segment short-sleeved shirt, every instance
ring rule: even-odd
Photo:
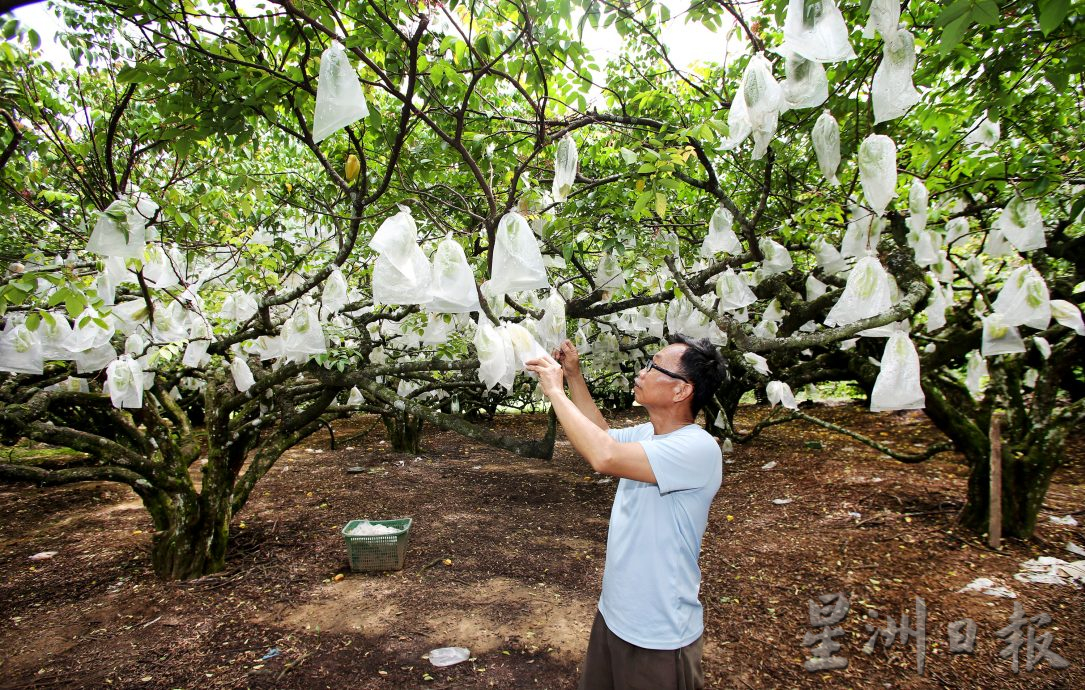
[[[624,478],[620,479],[611,513],[603,581],[599,609],[609,629],[627,642],[646,649],[677,649],[695,641],[703,634],[703,608],[698,598],[701,575],[698,560],[711,502],[722,483],[722,453],[712,435],[693,423],[667,434],[655,435],[651,422],[633,427],[608,432],[617,442],[641,442],[656,479],[656,485]]]

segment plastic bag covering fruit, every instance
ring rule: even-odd
[[[900,17],[900,5],[899,0],[873,0],[870,4],[868,21],[864,28],[863,38],[873,38],[876,30],[885,40],[899,29]]]
[[[766,387],[766,394],[773,408],[778,404],[788,409],[797,410],[798,406],[794,396],[789,386],[785,383],[781,381],[770,381]]]
[[[348,288],[346,280],[340,268],[335,266],[325,281],[321,297],[321,305],[327,314],[331,314],[339,312],[348,302]]]
[[[107,380],[106,384],[113,406],[117,408],[141,408],[143,403],[143,371],[140,363],[127,355],[123,355],[110,363],[106,369]]]
[[[1050,307],[1052,315],[1059,324],[1068,328],[1074,331],[1079,335],[1085,336],[1085,326],[1080,309],[1074,304],[1064,300],[1050,300]]]
[[[248,364],[244,358],[240,356],[236,356],[231,360],[230,367],[231,373],[235,386],[239,392],[245,392],[251,388],[255,382],[254,377]]]
[[[787,52],[785,56],[785,79],[780,85],[786,106],[790,109],[802,109],[816,107],[824,103],[828,97],[828,84],[824,66],[817,62],[812,61],[793,53]]]
[[[295,314],[282,325],[281,336],[283,347],[283,355],[291,362],[303,363],[308,360],[309,356],[326,353],[326,342],[316,307],[312,305],[307,305],[299,308]]]
[[[918,232],[922,230],[926,227],[928,217],[929,201],[929,194],[926,186],[920,178],[914,177],[909,189],[909,217],[906,221],[907,226],[914,232]]]
[[[621,289],[625,286],[625,275],[618,258],[615,252],[611,251],[604,255],[597,268],[595,279],[596,288],[601,289],[609,293],[613,293]]]
[[[1000,139],[1000,126],[997,121],[993,121],[985,114],[970,126],[964,141],[965,145],[980,147],[990,147],[997,143]]]
[[[924,311],[926,318],[926,332],[931,333],[943,327],[946,323],[945,313],[951,301],[951,294],[935,280],[929,299],[928,304]]]
[[[870,408],[871,412],[906,409],[920,409],[924,407],[925,398],[921,385],[919,356],[907,332],[896,331],[889,337],[882,356],[880,370],[872,391]]]
[[[426,306],[426,310],[437,313],[465,313],[481,311],[474,275],[462,248],[449,233],[438,245],[433,257],[430,287],[432,299]]]
[[[1046,246],[1043,219],[1035,201],[1026,200],[1016,195],[1002,211],[994,224],[995,228],[999,229],[1014,247],[1021,252],[1042,248]]]
[[[543,302],[543,316],[538,325],[539,344],[548,351],[556,350],[567,337],[566,330],[565,301],[556,289],[551,289],[549,296]]]
[[[50,311],[40,322],[37,331],[41,339],[43,357],[46,361],[53,360],[72,360],[72,353],[67,349],[66,344],[72,333],[72,328],[65,315]]]
[[[0,371],[5,371],[13,373],[42,374],[44,361],[43,356],[41,338],[38,332],[30,331],[24,323],[12,326],[10,318],[8,327],[0,336]]]
[[[983,252],[990,258],[1000,258],[1014,254],[1014,249],[1011,243],[1007,239],[1004,233],[996,227],[991,229],[988,233],[983,246]]]
[[[850,273],[842,294],[823,322],[830,327],[848,324],[881,314],[891,308],[890,284],[887,273],[876,257],[869,256],[860,259]]]
[[[104,319],[92,308],[88,307],[75,319],[75,326],[65,345],[69,352],[75,353],[96,348],[108,343],[115,330],[107,321],[105,328],[98,322]]]
[[[381,254],[373,267],[373,297],[375,302],[383,304],[427,304],[430,300],[431,267],[428,259],[417,244],[417,228],[409,209],[401,206],[400,212],[385,220],[370,240],[370,247]]]
[[[784,41],[783,48],[809,60],[821,63],[849,60],[856,57],[849,41],[849,30],[836,4],[830,0],[789,0],[784,26]]]
[[[969,222],[967,217],[958,217],[947,220],[944,227],[945,232],[944,245],[950,246],[959,239],[968,235],[970,231]]]
[[[416,264],[415,260],[417,247],[417,227],[409,208],[401,205],[398,212],[384,221],[369,241],[369,245],[372,249],[388,259],[404,276],[413,281],[419,279],[415,272]]]
[[[87,244],[87,251],[106,257],[143,258],[146,242],[146,220],[128,201],[116,200],[98,214],[98,218]]]
[[[743,353],[743,358],[749,366],[759,373],[766,376],[770,374],[771,372],[766,360],[763,356],[748,352]]]
[[[978,400],[982,394],[982,378],[988,376],[988,369],[985,360],[978,350],[971,350],[966,357],[967,363],[965,384],[972,398]]]
[[[901,28],[885,40],[883,47],[883,59],[876,70],[872,81],[871,92],[875,124],[900,117],[920,100],[920,95],[913,85],[913,76],[916,60],[913,34]]]
[[[711,257],[718,253],[723,252],[730,254],[738,254],[742,252],[742,246],[737,236],[733,230],[733,214],[723,206],[718,206],[713,213],[709,222],[709,230],[701,247],[701,255],[705,257]]]
[[[815,257],[818,265],[828,276],[842,271],[847,268],[847,264],[841,256],[839,251],[823,237],[819,237],[815,242]]]
[[[518,213],[513,211],[504,215],[499,223],[495,239],[491,280],[491,289],[498,294],[507,294],[520,291],[547,287],[549,286],[537,239],[524,218]]]
[[[840,253],[843,258],[868,256],[876,254],[883,224],[871,211],[852,203],[849,212],[849,218],[844,237],[842,241]]]
[[[578,153],[575,141],[571,135],[567,134],[558,142],[554,162],[555,167],[552,188],[552,196],[555,202],[564,202],[567,198],[575,181],[578,162]]]
[[[897,180],[896,159],[896,147],[892,139],[885,135],[873,134],[865,139],[859,148],[858,163],[861,183],[867,203],[876,214],[881,216],[892,198],[896,195],[895,189]]]
[[[738,90],[732,102],[728,120],[729,128],[729,137],[723,148],[732,149],[736,147],[752,134],[754,139],[753,159],[760,159],[764,154],[776,131],[780,109],[784,106],[782,91],[773,76],[771,65],[762,53],[758,53],[750,58]]]
[[[722,311],[728,311],[741,309],[757,301],[756,296],[748,286],[745,281],[729,267],[716,281],[716,292],[720,300],[717,308]]]
[[[507,390],[511,390],[515,378],[516,368],[515,351],[504,330],[496,327],[484,318],[479,324],[473,340],[479,360],[479,378],[489,390],[500,384]]]
[[[1002,315],[996,312],[983,318],[983,329],[981,351],[984,357],[1006,354],[1024,353],[1026,349],[1024,343],[1016,327],[1005,324]]]
[[[811,302],[822,296],[827,292],[828,286],[811,274],[807,278],[805,283],[806,293],[806,301]]]
[[[360,390],[355,386],[350,389],[346,403],[347,406],[358,406],[364,403],[364,397]]]
[[[258,305],[256,300],[249,292],[231,292],[225,299],[219,314],[221,318],[232,321],[241,322],[246,321],[257,313]]]
[[[143,276],[154,288],[165,289],[178,285],[180,281],[177,275],[177,270],[182,264],[181,258],[176,248],[172,247],[168,252],[159,244],[149,244],[146,249],[143,258]]]
[[[907,238],[908,243],[914,252],[916,264],[921,267],[926,267],[937,263],[942,259],[939,251],[940,235],[925,229],[918,232],[909,232]]]
[[[321,57],[315,110],[313,124],[313,140],[318,143],[337,131],[368,115],[368,109],[359,79],[342,46],[337,42],[333,42],[323,53]]]
[[[828,182],[834,186],[840,185],[836,175],[840,165],[840,132],[838,122],[830,111],[825,109],[815,123],[811,135],[813,146],[821,173]]]
[[[200,317],[192,322],[189,331],[189,340],[182,358],[182,365],[193,368],[201,368],[211,359],[206,353],[210,344],[209,329]]]
[[[787,249],[782,245],[767,237],[763,237],[758,240],[758,245],[764,257],[761,267],[763,276],[766,277],[787,271],[791,269],[793,265],[793,261]]]
[[[523,326],[517,323],[506,323],[503,327],[507,333],[508,340],[512,347],[518,364],[518,368],[523,367],[527,361],[548,356],[529,331]]]
[[[1024,325],[1040,330],[1046,329],[1051,320],[1051,308],[1048,288],[1043,278],[1036,269],[1030,265],[1020,267],[1012,272],[1005,282],[992,306],[994,311],[1002,315],[1004,324],[1012,326]]]

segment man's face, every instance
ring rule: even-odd
[[[677,377],[686,377],[680,360],[686,346],[679,343],[669,345],[657,352],[651,359],[653,367],[646,365],[634,379],[634,396],[637,402],[644,406],[672,404],[692,393],[692,384]]]

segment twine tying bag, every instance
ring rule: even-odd
[[[906,30],[901,29],[885,39],[883,47],[883,58],[875,72],[872,83],[871,92],[875,124],[900,117],[920,100],[920,95],[913,85],[913,75],[916,61],[913,35]]]
[[[566,134],[558,143],[554,161],[555,168],[552,186],[552,197],[555,202],[564,202],[567,198],[575,181],[578,162],[578,153],[575,141],[570,134]]]
[[[849,60],[856,57],[849,41],[849,30],[836,4],[830,0],[789,0],[784,26],[784,48],[809,60],[821,63]]]
[[[239,392],[246,392],[254,385],[255,381],[254,377],[248,364],[242,356],[236,356],[232,358],[230,365],[231,374],[236,388]]]
[[[724,149],[734,149],[752,134],[754,139],[753,159],[758,160],[763,156],[776,131],[779,113],[784,104],[782,91],[772,74],[771,65],[762,53],[758,53],[750,58],[738,90],[732,102],[728,120],[729,128],[729,137],[724,145]]]
[[[1007,205],[994,223],[994,227],[1001,231],[1007,240],[1020,252],[1029,251],[1045,247],[1046,243],[1043,218],[1035,201],[1027,200],[1016,195]]]
[[[30,331],[25,324],[13,325],[9,318],[8,328],[0,336],[0,370],[18,374],[42,374],[44,363],[41,338],[37,332]]]
[[[481,311],[474,275],[462,248],[449,233],[437,247],[433,257],[430,287],[432,299],[427,305],[427,311],[442,313],[465,313]]]
[[[782,245],[767,237],[763,237],[758,241],[758,245],[764,257],[764,259],[761,265],[762,276],[765,277],[785,272],[791,269],[793,265],[793,261],[787,249]]]
[[[1021,267],[1013,271],[1003,286],[992,306],[993,310],[1002,316],[1002,323],[1011,326],[1025,325],[1040,330],[1046,329],[1052,316],[1048,288],[1042,276],[1031,265]]]
[[[899,29],[900,15],[900,4],[898,0],[872,0],[870,5],[868,21],[864,28],[863,38],[873,38],[876,30],[882,36],[883,40],[887,40]]]
[[[984,357],[1005,354],[1011,354],[1024,353],[1026,349],[1023,341],[1016,327],[1005,323],[1002,315],[996,312],[983,318],[983,330],[981,350]]]
[[[342,46],[336,40],[322,54],[321,58],[316,101],[313,124],[313,140],[318,143],[337,131],[368,115],[368,109],[359,80]]]
[[[103,211],[99,212],[97,221],[86,246],[87,251],[106,257],[143,258],[146,241],[146,220],[128,201],[116,200]]]
[[[766,387],[766,394],[770,402],[772,407],[780,404],[787,409],[798,410],[798,405],[790,388],[787,384],[781,381],[770,381]]]
[[[858,163],[861,183],[867,203],[876,214],[881,216],[892,198],[896,195],[895,189],[897,180],[896,159],[896,147],[892,139],[884,135],[872,134],[865,139],[859,148]]]
[[[718,206],[713,213],[709,222],[709,230],[702,244],[700,255],[707,258],[719,253],[738,254],[742,252],[742,246],[737,236],[733,230],[733,214],[723,206]]]
[[[105,386],[108,390],[113,406],[117,408],[141,408],[143,404],[143,396],[144,386],[142,365],[136,360],[127,355],[123,355],[110,363],[106,370],[107,380]]]
[[[743,279],[729,267],[716,281],[716,292],[719,298],[718,309],[722,311],[729,311],[741,309],[757,301],[756,296]]]
[[[507,332],[496,327],[487,320],[481,318],[473,341],[479,360],[479,377],[489,390],[500,384],[507,390],[512,390],[517,368],[514,349],[507,337]]]
[[[889,310],[892,305],[889,279],[887,273],[876,257],[868,256],[860,259],[850,273],[842,294],[823,322],[829,327],[845,325],[880,314]]]
[[[787,109],[802,109],[816,107],[824,103],[828,97],[828,84],[824,66],[820,63],[809,60],[792,52],[785,52],[785,79],[780,84],[785,104]]]
[[[840,185],[836,175],[840,165],[840,137],[839,124],[830,111],[826,108],[816,121],[812,130],[811,137],[819,168],[824,178],[833,186]]]
[[[871,412],[907,409],[922,409],[926,401],[921,385],[919,356],[907,332],[896,331],[889,337],[882,356],[880,370],[872,391],[870,408]]]
[[[496,232],[490,288],[497,294],[506,294],[549,286],[537,239],[525,218],[515,211],[511,211],[501,218]]]

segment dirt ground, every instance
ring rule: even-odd
[[[6,484],[0,493],[0,688],[122,687],[127,688],[574,688],[601,582],[608,514],[616,483],[593,473],[562,439],[552,461],[527,460],[432,430],[419,457],[387,452],[381,425],[364,416],[337,427],[337,451],[323,433],[283,456],[235,521],[227,571],[185,584],[157,581],[148,562],[151,523],[133,493],[120,485],[90,484],[53,488]],[[1085,529],[1054,524],[1049,517],[1073,514],[1085,525],[1085,447],[1077,440],[1071,466],[1055,477],[1035,540],[992,551],[953,523],[965,492],[965,471],[953,453],[916,466],[891,460],[850,439],[801,422],[771,428],[727,457],[724,483],[713,505],[702,555],[706,677],[712,688],[1085,688],[1085,591],[1068,586],[1023,583],[1013,579],[1022,561],[1042,555],[1077,561],[1064,547],[1069,541],[1085,546]],[[349,519],[405,517],[414,518],[404,570],[378,574],[350,573],[340,530]],[[922,413],[870,414],[855,405],[813,407],[813,413],[909,451],[939,438]],[[810,599],[845,592],[851,607],[836,639],[848,668],[810,673],[805,668]],[[1009,624],[1016,600],[1029,618],[1049,613],[1051,622],[1035,630],[1037,644],[1050,632],[1050,649],[1071,663],[1060,671],[1043,661],[1027,673],[1026,645],[1020,648],[1020,672],[1015,675],[997,632]],[[862,652],[872,627],[907,613],[916,629],[916,596],[927,609],[924,675],[917,674],[916,640]],[[974,654],[949,654],[946,624],[969,617],[977,624]],[[439,670],[424,655],[439,646],[469,646],[472,660]],[[501,416],[497,425],[509,433],[543,435],[543,416]],[[1014,590],[1017,600],[957,591],[981,576]],[[743,407],[739,427],[750,427],[767,409]],[[641,410],[614,419],[620,425],[643,420]],[[27,560],[42,550],[59,552],[49,561]]]

